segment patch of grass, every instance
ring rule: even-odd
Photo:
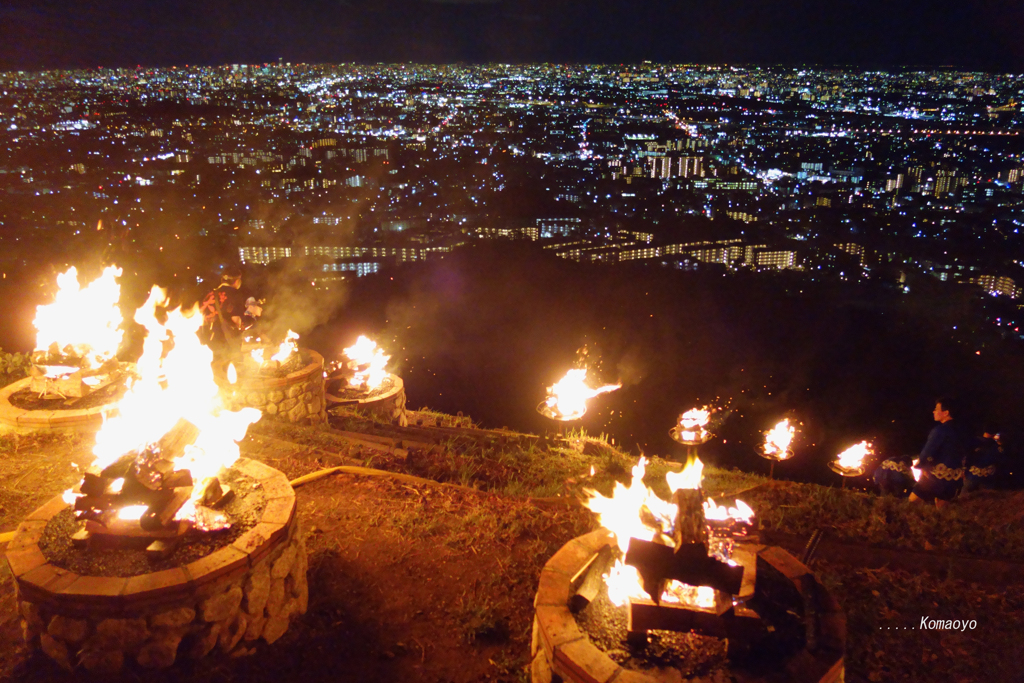
[[[1024,585],[1007,586],[996,590],[958,581],[941,581],[932,577],[882,569],[870,570],[816,562],[814,568],[820,580],[840,602],[847,615],[847,676],[854,680],[883,681],[928,681],[956,683],[978,680],[978,673],[983,671],[987,680],[1000,681],[1019,680],[1019,662],[1006,654],[1018,651],[1019,634],[1024,626]],[[921,630],[921,617],[939,620],[975,620],[976,628],[964,630]]]
[[[1024,502],[1024,492],[992,491],[968,501],[958,502],[941,510],[925,504],[911,504],[908,500],[822,486],[789,482],[771,482],[743,497],[756,510],[762,528],[807,536],[818,528],[827,529],[831,537],[872,545],[914,549],[937,548],[947,552],[1024,560],[1024,515],[1017,514]]]

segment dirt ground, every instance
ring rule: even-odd
[[[299,510],[310,553],[310,599],[308,612],[274,645],[261,644],[242,658],[213,655],[198,662],[182,662],[169,672],[128,671],[126,678],[182,681],[278,681],[285,680],[466,682],[470,681],[526,681],[533,595],[541,566],[564,542],[590,528],[589,514],[577,510],[541,509],[524,502],[450,487],[414,485],[386,478],[334,475],[297,488]],[[0,529],[13,529],[21,517],[77,479],[70,463],[88,461],[88,445],[77,440],[26,439],[16,453],[4,453],[2,477],[7,486],[0,489]],[[0,576],[0,677],[28,681],[86,677],[66,674],[43,655],[29,655],[20,643],[19,622],[14,610],[12,579],[5,565]],[[327,464],[310,455],[308,448],[254,438],[243,443],[243,454],[276,466],[292,478],[321,468]]]
[[[183,660],[167,671],[126,670],[124,680],[205,682],[244,681],[422,681],[426,683],[526,682],[533,598],[542,566],[566,541],[593,528],[592,514],[563,504],[595,481],[584,473],[625,480],[633,460],[623,455],[609,455],[606,448],[552,451],[495,431],[443,440],[439,453],[380,454],[338,445],[347,438],[365,441],[372,435],[272,427],[256,424],[242,445],[242,454],[278,468],[293,478],[333,465],[355,463],[504,492],[497,494],[450,485],[415,483],[391,477],[336,474],[296,487],[299,509],[309,553],[310,608],[277,643],[244,649],[237,658],[214,653],[199,661]],[[929,680],[938,683],[1020,680],[1020,634],[1024,627],[1024,582],[997,586],[923,573],[818,560],[811,566],[847,612],[847,680],[852,683]],[[0,436],[0,531],[13,530],[25,515],[79,479],[75,465],[90,462],[90,438]],[[92,678],[83,673],[67,674],[43,655],[27,653],[21,641],[12,580],[5,563],[0,560],[0,681],[56,681]],[[792,518],[836,497],[833,490],[779,485],[778,506]],[[718,470],[705,475],[706,492],[736,491],[751,485],[748,474]],[[1005,527],[1007,500],[997,499],[988,517],[980,500],[962,507],[975,519],[974,534],[984,536],[989,516]],[[922,615],[938,619],[977,619],[978,629],[960,633],[914,629]],[[358,424],[349,421],[338,428],[353,431]],[[776,506],[761,503],[765,517]]]

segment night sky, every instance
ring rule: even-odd
[[[938,66],[1017,72],[1024,70],[1024,3],[1012,0],[982,0],[957,2],[913,0],[733,0],[726,2],[682,0],[313,0],[298,2],[263,0],[211,0],[207,2],[162,0],[32,1],[0,2],[0,70],[249,63],[276,61],[317,63],[338,62],[484,62],[635,63],[639,62],[851,65],[863,67]]]

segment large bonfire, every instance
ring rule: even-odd
[[[77,270],[74,266],[57,277],[58,290],[52,304],[38,306],[34,325],[37,330],[35,360],[41,361],[62,359],[64,363],[74,363],[76,369],[98,367],[114,358],[124,334],[120,328],[122,317],[119,307],[120,287],[115,279],[121,275],[121,269],[111,266],[105,269],[101,276],[84,287],[80,285]]]
[[[260,418],[261,412],[250,407],[233,413],[223,407],[211,367],[212,351],[200,343],[196,333],[203,319],[196,311],[171,310],[164,312],[166,293],[154,287],[145,305],[136,312],[135,320],[147,330],[143,353],[138,362],[138,377],[118,405],[116,415],[105,421],[95,440],[95,460],[78,491],[69,492],[68,498],[84,516],[106,526],[114,519],[139,519],[156,508],[164,526],[172,522],[196,523],[196,516],[221,470],[232,465],[240,455],[237,442],[243,438],[248,426]],[[175,509],[167,514],[170,493],[178,498]],[[166,438],[173,431],[178,442],[172,450]],[[87,490],[91,472],[93,486],[102,486],[103,491]],[[135,482],[135,494],[125,485],[126,478]],[[207,511],[206,520],[219,517]],[[77,498],[89,496],[87,505]]]
[[[679,509],[676,504],[662,499],[643,483],[647,461],[642,457],[632,471],[632,478],[629,486],[616,482],[612,496],[606,497],[592,490],[586,506],[598,515],[599,522],[614,534],[621,557],[616,560],[606,578],[609,599],[617,606],[624,606],[632,600],[647,599],[649,595],[636,568],[623,562],[633,539],[648,541],[675,548],[675,526]],[[737,526],[750,527],[755,512],[739,499],[733,507],[718,506],[710,497],[703,501],[704,518],[708,521],[709,554],[718,559],[731,564],[733,528]],[[715,589],[705,586],[691,586],[674,580],[667,583],[663,594],[658,596],[662,602],[691,604],[700,607],[712,607],[715,603]],[[704,465],[696,458],[680,472],[668,472],[665,477],[670,491],[700,490]]]

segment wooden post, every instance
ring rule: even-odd
[[[698,544],[707,546],[708,539],[706,523],[703,507],[704,498],[702,489],[678,489],[673,494],[673,501],[678,507],[674,531],[674,538],[677,550],[687,544]]]

